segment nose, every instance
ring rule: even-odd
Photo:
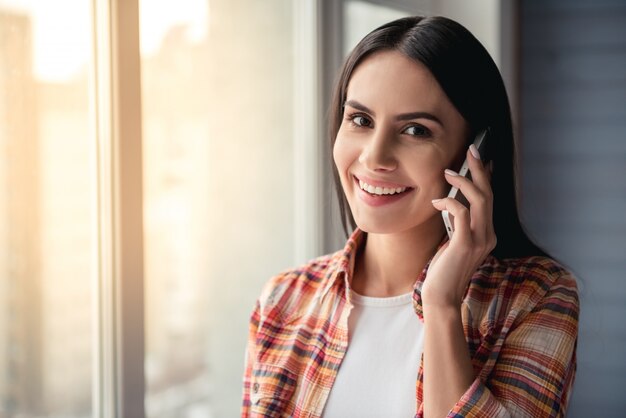
[[[372,136],[368,140],[359,157],[359,162],[372,171],[394,171],[397,167],[397,161],[394,154],[394,143],[393,136],[387,133],[383,129],[373,130]]]

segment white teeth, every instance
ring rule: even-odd
[[[391,195],[404,192],[408,188],[404,187],[393,188],[381,187],[375,187],[370,185],[366,183],[359,179],[359,185],[361,189],[366,191],[371,194],[378,195]]]

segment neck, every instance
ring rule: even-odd
[[[442,238],[445,231],[440,223],[434,223],[421,225],[413,229],[396,233],[386,234],[368,233],[364,247],[361,253],[357,258],[354,271],[354,278],[351,285],[354,291],[364,296],[379,297],[389,297],[411,292],[417,278],[422,271],[425,265],[432,257]]]

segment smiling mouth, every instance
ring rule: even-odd
[[[363,181],[357,178],[360,189],[374,196],[397,195],[405,192],[411,188],[405,187],[390,188],[388,187],[378,187],[370,185]]]

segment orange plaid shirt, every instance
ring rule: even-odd
[[[501,260],[488,256],[472,277],[461,310],[464,330],[475,373],[475,380],[449,413],[447,417],[563,417],[565,413],[575,374],[579,303],[576,282],[569,272],[549,258],[537,257]],[[357,250],[365,234],[357,228],[342,251],[315,259],[300,268],[287,271],[271,279],[264,288],[251,316],[244,379],[242,417],[286,417],[305,418],[321,417],[334,381],[348,346],[348,318],[352,305],[350,299],[350,283]],[[415,367],[419,367],[415,393],[416,417],[422,417],[423,358],[415,360]],[[428,268],[427,264],[414,285],[413,302],[417,320],[423,320],[420,291]]]

